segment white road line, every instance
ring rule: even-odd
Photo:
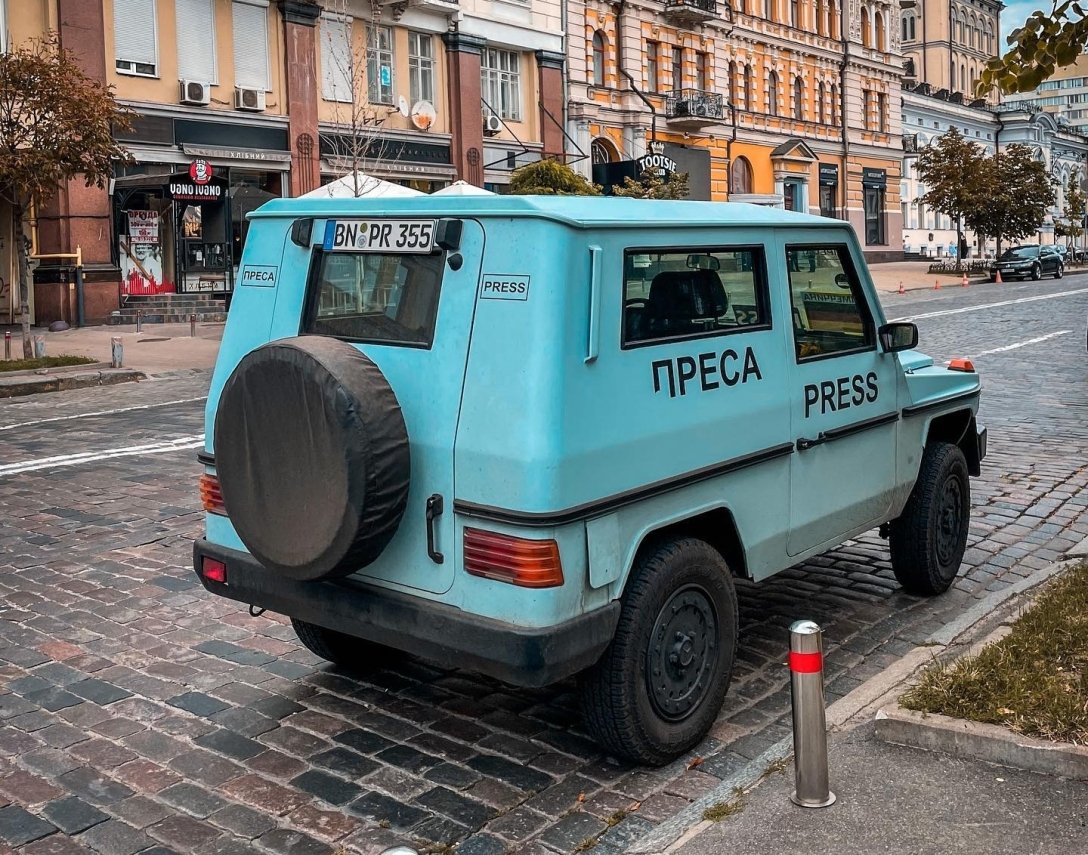
[[[21,462],[0,466],[0,477],[28,472],[76,465],[121,457],[159,454],[199,447],[204,444],[204,433],[144,445],[119,448],[93,452],[83,452]]]
[[[1088,293],[1088,288],[1049,294],[1039,295],[985,304],[931,312],[889,319],[895,321],[914,321],[922,319],[980,311],[1012,305],[1059,298]]]
[[[975,358],[988,355],[1010,351],[1030,345],[1040,343],[1072,332],[1072,330],[1064,330],[1008,345],[980,352],[969,358]]]
[[[111,415],[163,407],[206,400],[208,396],[202,396],[145,405],[126,407],[117,409],[49,418],[0,426],[0,431],[10,430],[18,428],[77,419]]]

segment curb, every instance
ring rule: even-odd
[[[1025,591],[1038,586],[1065,568],[1070,563],[1067,559],[1047,566],[1003,589],[987,595],[956,619],[934,634],[925,642],[827,708],[826,716],[828,729],[838,729],[891,692],[938,656],[951,644],[989,616],[1002,604]],[[736,800],[737,791],[751,788],[773,765],[791,756],[793,748],[791,735],[770,747],[765,752],[627,848],[626,855],[657,855],[675,850],[712,824],[702,818],[703,812],[713,804]]]
[[[963,759],[981,760],[1003,766],[1076,780],[1088,781],[1088,747],[1065,743],[1054,743],[1019,734],[997,725],[966,721],[932,713],[923,713],[905,709],[897,704],[877,712],[875,727],[876,736],[885,742],[941,753]]]
[[[131,369],[102,369],[87,372],[53,375],[36,375],[31,378],[0,378],[0,399],[42,393],[71,390],[96,386],[103,386],[143,380],[145,376],[142,372]]]

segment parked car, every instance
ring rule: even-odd
[[[1057,247],[1031,244],[1012,247],[1004,251],[998,259],[990,266],[990,281],[996,281],[997,273],[1001,274],[1002,279],[1028,279],[1039,280],[1045,275],[1051,275],[1060,280],[1064,275],[1064,259]]]
[[[748,205],[571,197],[396,198],[275,200],[253,213],[237,288],[210,390],[201,486],[207,535],[194,544],[195,570],[208,592],[289,616],[302,644],[325,659],[355,668],[382,667],[405,653],[532,688],[578,674],[586,728],[609,752],[645,763],[664,764],[702,741],[721,710],[737,650],[739,617],[733,578],[761,580],[878,526],[889,539],[892,569],[906,590],[928,596],[946,591],[959,571],[970,525],[970,483],[986,453],[986,432],[976,425],[981,383],[969,362],[945,366],[916,351],[917,327],[887,322],[854,232],[843,222]]]

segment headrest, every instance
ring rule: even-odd
[[[720,317],[726,313],[728,302],[724,287],[718,274],[712,270],[664,271],[656,275],[650,285],[646,310],[647,314],[659,318],[696,320]]]

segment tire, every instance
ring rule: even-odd
[[[406,655],[400,651],[360,639],[291,617],[292,626],[299,640],[308,650],[324,660],[355,671],[373,670],[395,662]]]
[[[615,635],[600,661],[581,676],[581,705],[587,730],[609,753],[641,763],[661,766],[686,752],[702,740],[719,714],[731,676],[737,643],[738,607],[730,569],[719,553],[704,541],[687,538],[655,544],[640,556],[628,582]],[[651,678],[663,680],[659,687],[651,683]]]
[[[1040,280],[1042,275],[1041,268],[1039,264],[1034,264],[1031,269],[1030,278],[1034,281]]]
[[[947,591],[958,574],[966,547],[970,520],[970,484],[966,458],[958,446],[945,442],[935,442],[926,446],[915,485],[902,514],[890,524],[889,541],[893,572],[903,588],[912,593],[925,596],[933,596]]]
[[[1058,280],[1062,279],[1064,275],[1064,264],[1059,264],[1056,268],[1054,275],[1054,279]]]
[[[366,356],[345,342],[318,336],[303,336],[267,343],[244,356],[227,379],[218,403],[214,429],[215,463],[227,512],[244,546],[268,571],[300,582],[346,576],[374,562],[396,533],[406,507],[410,476],[410,454],[407,430],[396,396],[380,369]]]

